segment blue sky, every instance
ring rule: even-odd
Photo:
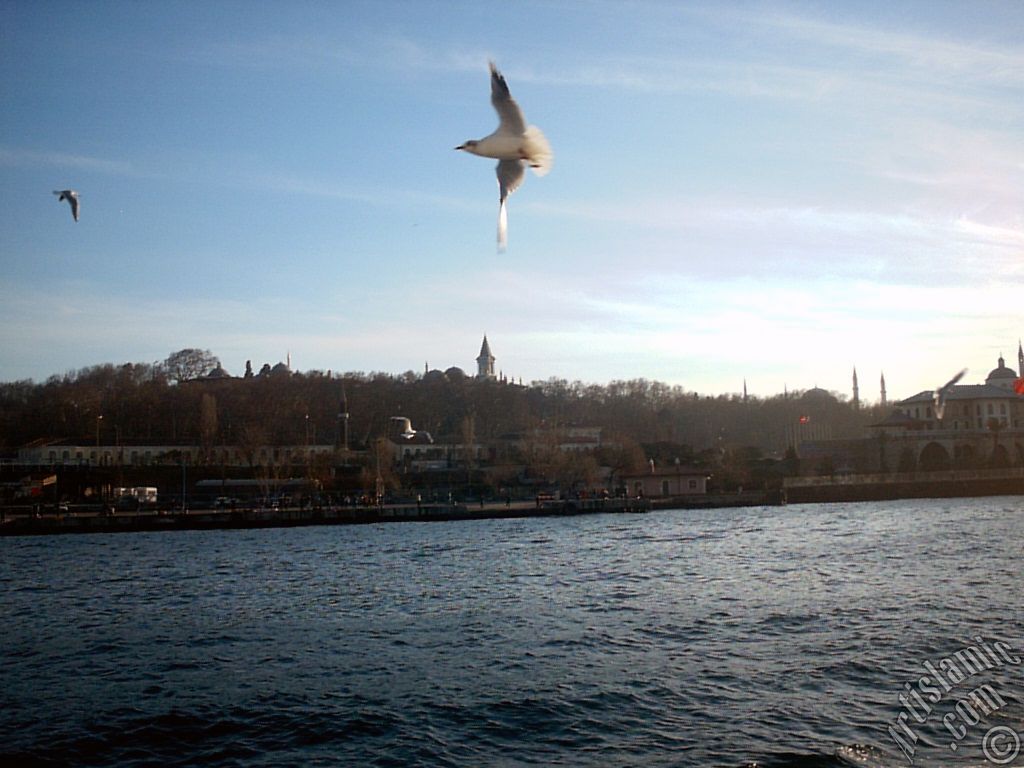
[[[555,377],[594,383],[645,377],[709,394],[748,391],[759,396],[818,386],[846,393],[856,365],[863,399],[874,400],[883,370],[891,399],[933,387],[966,365],[970,384],[982,380],[1001,352],[1012,365],[1024,326],[1024,6],[1018,2],[943,3],[379,2],[0,2],[0,380],[36,379],[99,363],[154,362],[185,346],[210,349],[233,374],[290,356],[296,370],[415,372],[457,365],[471,371],[484,332],[504,374],[526,382]],[[496,253],[497,190],[492,161],[452,151],[456,145],[494,130],[486,61],[495,59],[528,120],[543,129],[555,151],[555,168],[544,179],[531,175],[509,201],[509,251]],[[83,195],[80,223],[50,192],[67,186]]]

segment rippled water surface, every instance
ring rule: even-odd
[[[1024,649],[1021,577],[1024,498],[1006,497],[510,520],[203,532],[173,532],[0,539],[0,763],[24,765],[708,766],[910,765],[988,765],[986,754],[1016,766],[1011,735],[1024,730]],[[969,644],[993,650],[991,665],[930,695],[918,680]],[[997,694],[980,719],[956,703],[984,684]]]

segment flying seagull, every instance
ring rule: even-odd
[[[433,443],[433,440],[429,432],[413,429],[409,418],[405,417],[391,417],[391,421],[396,423],[397,426],[403,428],[402,432],[397,435],[407,441],[414,439],[417,435],[423,435],[427,442]]]
[[[73,190],[67,189],[59,191],[56,190],[52,193],[59,197],[59,201],[67,200],[70,205],[73,217],[76,222],[79,220],[79,210],[80,206],[79,199],[79,193]]]
[[[945,404],[948,395],[952,390],[955,384],[967,373],[967,369],[963,368],[945,384],[935,391],[934,396],[934,401],[936,417],[939,421],[943,419]]]
[[[499,125],[493,133],[480,140],[469,140],[455,148],[480,156],[498,159],[496,172],[499,188],[498,251],[504,251],[507,244],[507,220],[506,201],[508,196],[519,187],[525,176],[525,163],[530,165],[536,175],[543,176],[551,170],[553,155],[549,144],[543,133],[536,126],[528,126],[518,105],[511,95],[505,79],[498,70],[493,62],[489,62],[491,77],[491,101],[499,117]]]

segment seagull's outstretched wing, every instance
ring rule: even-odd
[[[59,201],[68,201],[70,205],[73,217],[76,222],[79,220],[79,207],[80,205],[77,192],[70,190],[54,190],[53,194],[57,195]]]
[[[515,160],[500,160],[496,166],[496,174],[498,182],[500,199],[499,206],[498,234],[497,238],[499,251],[503,252],[507,246],[507,212],[506,201],[509,195],[519,187],[525,177],[525,167],[521,161]]]
[[[522,162],[518,160],[500,160],[496,166],[496,174],[499,186],[500,196],[500,200],[503,201],[520,186],[525,176],[525,168]]]
[[[492,88],[491,101],[499,117],[499,126],[496,132],[518,135],[524,134],[526,128],[526,122],[518,105],[511,96],[506,81],[493,62],[489,62]]]
[[[949,393],[959,380],[968,372],[965,367],[955,375],[945,384],[935,391],[934,396],[934,401],[936,416],[940,421],[943,417],[946,399]]]

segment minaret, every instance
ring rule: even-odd
[[[853,371],[852,382],[853,402],[853,406],[855,409],[859,409],[859,389],[856,369],[854,366]]]
[[[495,358],[491,352],[487,338],[485,333],[483,340],[480,353],[476,360],[478,365],[478,371],[477,378],[482,379],[494,379],[495,375],[494,368]]]
[[[350,416],[348,410],[344,382],[342,381],[340,402],[337,417],[339,424],[339,443],[342,450],[347,453],[349,442],[349,420]]]
[[[746,403],[748,399],[747,384],[747,383],[744,377],[743,384],[743,401]]]
[[[1024,345],[1023,347],[1019,338],[1018,351],[1018,372],[1020,377],[1024,377]]]
[[[887,405],[886,385],[884,375],[882,371],[880,383],[881,387],[881,399],[880,403],[882,407],[886,407]]]

